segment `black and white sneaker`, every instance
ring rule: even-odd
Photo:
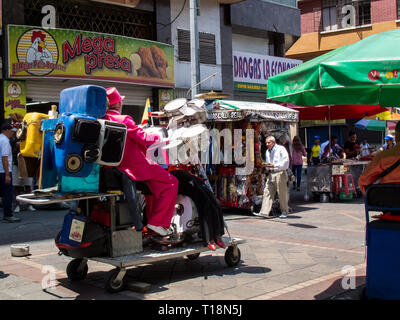
[[[260,217],[265,217],[263,218],[268,217],[268,215],[258,212],[252,212],[253,215]]]

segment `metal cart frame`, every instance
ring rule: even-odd
[[[82,200],[87,200],[86,204],[88,207],[88,200],[98,198],[107,197],[111,201],[110,206],[111,221],[110,230],[110,237],[111,241],[110,245],[111,257],[74,258],[67,266],[66,271],[68,278],[72,281],[76,281],[85,279],[88,272],[87,260],[92,260],[117,267],[107,274],[104,284],[107,291],[113,293],[124,290],[126,283],[124,277],[128,268],[134,267],[140,265],[181,257],[187,257],[191,260],[197,259],[202,252],[211,251],[202,241],[193,242],[184,247],[179,247],[164,251],[158,251],[147,248],[143,250],[142,243],[142,236],[141,232],[133,232],[129,230],[121,230],[128,231],[130,235],[137,234],[134,240],[135,244],[131,241],[126,242],[123,237],[115,236],[119,232],[116,227],[116,197],[124,194],[121,192],[96,194],[73,194],[57,195],[55,191],[48,191],[42,190],[34,193],[17,196],[17,201],[32,204],[41,205]],[[238,245],[246,242],[245,240],[231,237],[224,221],[229,237],[223,237],[223,240],[227,245],[224,258],[228,266],[233,267],[238,265],[241,259],[241,255]],[[131,246],[128,252],[127,245]],[[87,209],[86,214],[89,214]]]

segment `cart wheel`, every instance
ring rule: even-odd
[[[123,277],[120,281],[116,279],[119,273],[120,273],[120,269],[117,268],[108,272],[105,279],[105,287],[108,292],[113,293],[117,293],[125,289],[126,283],[125,279]]]
[[[78,270],[83,260],[82,258],[77,258],[73,260],[67,265],[66,271],[68,278],[72,281],[79,281],[85,279],[87,275],[88,271],[88,266],[86,262],[85,265],[81,270]]]
[[[187,255],[187,258],[190,260],[196,260],[200,255],[200,253],[194,253],[196,254]]]
[[[235,251],[233,246],[229,246],[226,251],[225,254],[224,259],[225,257],[225,261],[229,267],[232,267],[237,266],[241,259],[241,253],[238,247],[237,250],[237,256],[234,255],[234,251]]]

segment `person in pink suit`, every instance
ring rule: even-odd
[[[166,236],[170,233],[169,228],[174,211],[178,190],[178,180],[172,175],[158,164],[145,156],[147,149],[150,145],[159,142],[160,136],[146,133],[142,128],[135,124],[134,120],[130,116],[121,114],[124,96],[121,96],[115,87],[106,89],[109,106],[106,113],[105,118],[109,120],[125,124],[127,128],[127,136],[123,158],[118,168],[128,175],[131,180],[138,181],[145,181],[152,194],[146,196],[146,206],[147,228],[162,236]]]

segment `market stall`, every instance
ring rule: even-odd
[[[358,179],[368,163],[369,159],[358,158],[356,159],[343,159],[331,160],[327,163],[322,163],[316,166],[309,166],[307,169],[307,189],[305,198],[318,198],[323,202],[328,201],[329,197],[331,199],[349,200],[356,196],[361,194],[358,184]],[[299,120],[330,120],[358,118],[377,114],[388,109],[374,105],[329,105],[307,106],[298,106],[290,105],[290,108],[299,111]],[[350,187],[350,190],[354,186],[354,190],[344,192],[344,186]]]
[[[210,132],[211,137],[208,155],[210,160],[207,165],[207,174],[217,197],[223,206],[246,209],[250,209],[255,205],[261,205],[263,192],[267,176],[264,172],[262,165],[266,148],[264,143],[267,136],[274,136],[278,142],[290,142],[297,131],[298,117],[298,112],[294,110],[276,104],[226,100],[215,100],[208,105],[207,120],[206,124]],[[235,136],[235,131],[240,132],[240,136]],[[219,132],[219,137],[214,134]]]
[[[310,197],[313,199],[318,199],[322,202],[326,202],[329,199],[350,200],[354,197],[362,195],[358,183],[358,179],[365,168],[369,163],[369,161],[345,160],[339,160],[331,163],[321,164],[314,166],[309,166],[307,169],[307,191],[306,198]],[[344,190],[338,191],[343,188],[344,183],[349,183],[348,187],[352,189],[354,183],[355,193],[351,190],[348,194],[346,194]],[[351,174],[352,180],[345,182],[343,178],[345,174]],[[338,188],[335,185],[335,176],[340,176]]]

